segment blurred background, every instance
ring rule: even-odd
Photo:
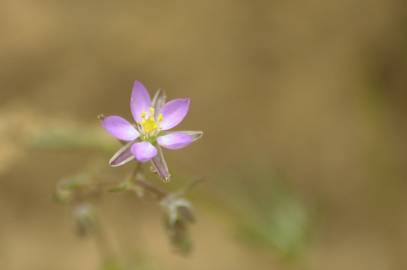
[[[163,229],[160,208],[151,200],[141,200],[131,195],[105,193],[96,203],[109,240],[121,259],[135,269],[407,269],[407,185],[406,181],[407,137],[407,8],[403,0],[280,1],[59,1],[1,0],[0,8],[0,269],[100,269],[102,261],[94,239],[77,237],[71,208],[56,203],[52,196],[59,180],[85,171],[97,161],[103,173],[124,176],[134,164],[109,169],[107,162],[119,145],[101,129],[96,116],[101,113],[122,115],[130,120],[129,99],[133,80],[141,80],[151,92],[163,87],[170,98],[189,96],[192,100],[190,113],[178,129],[204,130],[204,138],[182,151],[166,151],[167,160],[174,176],[171,185],[155,182],[174,191],[196,176],[206,180],[187,195],[196,208],[197,222],[190,231],[194,249],[187,257],[174,253]]]

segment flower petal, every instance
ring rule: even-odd
[[[174,150],[183,148],[201,137],[203,133],[199,131],[181,131],[177,132],[172,132],[162,136],[158,137],[157,140],[158,144],[165,148]]]
[[[131,147],[133,144],[133,142],[129,142],[124,146],[117,152],[114,155],[110,160],[109,162],[110,166],[115,167],[123,165],[128,162],[134,159],[135,158],[131,151]]]
[[[156,171],[165,182],[168,182],[170,179],[170,175],[166,161],[163,155],[161,147],[158,146],[158,154],[152,159],[152,163]]]
[[[163,130],[167,130],[172,128],[179,124],[184,118],[188,112],[190,103],[190,99],[189,98],[186,98],[182,99],[178,99],[172,100],[165,104],[160,113],[162,113],[163,117],[163,119],[160,125]]]
[[[157,149],[149,142],[144,141],[142,142],[136,143],[132,145],[131,150],[136,159],[141,162],[145,162],[150,160],[157,155]]]
[[[151,101],[150,96],[147,90],[141,82],[137,81],[135,81],[133,87],[130,104],[131,111],[134,119],[138,123],[142,121],[141,114],[143,112],[148,112],[150,107],[151,107]]]
[[[160,89],[156,92],[156,93],[154,97],[152,102],[152,106],[155,110],[155,117],[157,118],[160,112],[162,107],[164,106],[166,99],[166,94],[164,90]]]
[[[120,140],[127,141],[132,141],[138,138],[139,134],[137,130],[126,120],[123,118],[119,116],[108,116],[106,117],[102,116],[100,118],[103,128],[113,136]]]

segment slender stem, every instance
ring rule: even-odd
[[[142,173],[142,168],[141,164],[137,164],[137,165],[134,169],[130,177],[130,180],[134,182],[136,184],[142,187],[143,189],[148,191],[154,194],[159,198],[157,199],[162,199],[168,195],[167,191],[154,185],[146,180],[144,175]]]
[[[198,184],[204,181],[205,179],[202,177],[195,179],[187,184],[183,189],[178,192],[177,193],[178,196],[184,196],[186,194]]]
[[[117,252],[113,248],[110,237],[109,238],[104,225],[99,215],[98,211],[93,207],[82,201],[78,200],[73,207],[74,207],[74,211],[81,211],[80,207],[86,207],[86,211],[83,215],[79,213],[77,217],[78,226],[84,226],[83,229],[86,230],[85,233],[89,233],[93,240],[99,254],[100,261],[102,265],[113,262],[116,264],[120,263],[119,258]]]

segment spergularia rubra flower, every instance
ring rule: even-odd
[[[178,125],[184,119],[188,112],[190,103],[190,98],[175,99],[166,103],[166,97],[164,91],[158,90],[152,101],[149,94],[141,82],[135,80],[130,101],[130,107],[135,123],[132,124],[120,116],[101,116],[100,119],[103,127],[106,131],[119,140],[126,144],[113,156],[109,162],[112,167],[120,166],[134,159],[143,163],[151,160],[154,169],[164,180],[168,181],[170,176],[166,162],[163,155],[161,147],[173,150],[184,148],[201,137],[203,133],[200,131],[177,131],[169,132],[168,130]]]

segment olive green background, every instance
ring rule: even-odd
[[[122,260],[136,269],[381,269],[407,269],[406,137],[407,87],[407,8],[403,0],[259,1],[57,1],[1,0],[0,8],[0,269],[99,269],[101,265],[97,247],[91,237],[80,239],[75,234],[70,209],[52,201],[58,179],[80,172],[96,159],[108,173],[125,175],[132,165],[116,169],[108,168],[107,161],[119,145],[100,129],[96,116],[101,113],[122,115],[130,120],[129,99],[134,79],[142,81],[151,92],[163,87],[170,98],[189,96],[192,100],[190,113],[178,129],[204,130],[204,137],[186,149],[166,152],[169,165],[175,177],[169,187],[175,190],[190,179],[203,176],[206,181],[192,191],[189,197],[196,207],[198,221],[190,228],[195,250],[186,258],[174,253],[162,228],[160,210],[152,200],[141,201],[132,195],[105,193],[97,202],[108,235]],[[69,144],[58,150],[52,150],[53,143],[47,135],[55,133],[79,139],[83,147]],[[114,146],[104,151],[98,151],[97,139]]]

